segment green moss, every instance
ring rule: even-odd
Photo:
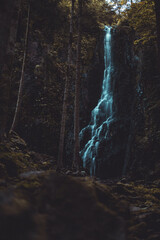
[[[145,236],[146,228],[147,226],[145,222],[141,222],[141,223],[135,225],[129,228],[129,232],[133,232],[135,236],[136,235],[140,237],[141,236]]]
[[[26,180],[22,181],[16,185],[18,186],[16,187],[22,188],[27,190],[32,189],[32,190],[40,187],[41,185],[40,180],[39,182],[37,178],[37,180],[35,179],[31,180]]]
[[[22,168],[25,168],[25,165],[22,160],[23,160],[23,155],[22,153],[8,152],[3,152],[5,153],[0,153],[0,161],[5,167],[6,172],[7,170],[8,175],[12,177],[12,176],[16,176],[19,173]]]
[[[137,185],[139,186],[135,186],[134,189],[136,192],[142,194],[147,193],[150,191],[148,189],[143,186],[145,185]]]
[[[160,201],[158,199],[151,194],[145,194],[144,197],[149,204],[151,203],[157,203]],[[152,205],[153,204],[151,204],[151,205]]]
[[[7,172],[7,175],[11,177],[17,176],[20,173],[24,171],[29,165],[30,164],[29,159],[30,161],[30,156],[21,152],[14,152],[9,151],[7,152],[1,152],[0,155],[0,170],[2,174],[0,175],[4,177]]]

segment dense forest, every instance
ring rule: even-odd
[[[19,0],[1,0],[0,7],[0,240],[105,240],[160,240],[160,235],[160,58],[160,0],[154,0]]]

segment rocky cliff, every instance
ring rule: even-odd
[[[109,127],[107,125],[103,128],[104,134],[100,140],[96,158],[96,175],[104,178],[117,177],[130,173],[138,177],[143,177],[149,173],[151,168],[153,172],[156,164],[158,164],[159,148],[158,140],[159,138],[159,131],[158,114],[159,110],[158,93],[158,77],[156,67],[156,51],[155,46],[150,46],[143,48],[137,50],[134,45],[134,40],[135,34],[132,28],[126,25],[125,25],[112,28],[112,63],[113,67],[111,76],[111,80],[113,95],[113,115]],[[103,55],[99,55],[99,62],[95,61],[92,66],[87,78],[88,86],[86,93],[89,92],[86,98],[89,106],[85,114],[85,121],[89,123],[90,119],[88,117],[98,101],[102,82],[104,68]],[[83,148],[90,138],[90,132],[86,130],[81,141],[81,148]],[[101,46],[98,51],[102,54],[103,41],[101,41]],[[88,169],[90,165],[89,161],[87,167]],[[137,173],[141,171],[141,175]],[[95,69],[100,69],[95,72]]]

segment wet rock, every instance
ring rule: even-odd
[[[72,173],[72,171],[71,170],[67,170],[66,173],[66,175],[71,175]]]
[[[84,177],[88,175],[85,171],[74,171],[68,170],[64,173],[67,175],[78,177]]]
[[[41,174],[45,172],[43,171],[28,171],[30,172],[25,172],[20,174],[20,176],[19,174],[20,178],[27,178],[32,176],[36,176]]]

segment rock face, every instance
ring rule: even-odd
[[[156,58],[156,45],[143,45],[140,49],[133,45],[134,37],[134,32],[127,24],[112,28],[112,62],[113,68],[111,76],[111,80],[113,95],[113,107],[112,120],[108,126],[104,124],[101,138],[99,142],[99,146],[96,155],[96,175],[102,178],[118,177],[127,174],[130,170],[130,174],[137,178],[148,178],[154,179],[159,176],[160,134],[160,126],[159,121],[160,115],[160,102],[159,98],[160,94],[159,76]],[[90,116],[82,118],[82,128],[88,125],[84,132],[81,141],[81,150],[91,138],[91,131],[89,123],[91,117],[91,112],[97,104],[100,97],[104,69],[103,50],[103,42],[102,40],[97,52],[99,52],[99,58],[95,58],[90,71],[86,80],[88,83],[85,99],[87,99],[85,105],[87,109],[83,112],[83,116]],[[89,160],[86,166],[89,170],[92,159]],[[92,82],[90,77],[92,75]]]
[[[133,49],[132,51],[133,43],[133,34],[132,30],[128,27],[120,27],[113,29],[112,46],[112,51],[113,63],[114,69],[112,74],[113,104],[113,120],[110,125],[109,133],[107,139],[102,143],[102,147],[99,152],[100,152],[100,161],[97,174],[104,177],[114,177],[121,176],[123,169],[124,162],[127,160],[127,148],[130,148],[129,144],[129,138],[131,138],[132,118],[135,94],[134,89],[135,74],[134,73],[135,68],[134,66]]]
[[[81,90],[80,115],[80,127],[81,129],[87,126],[90,120],[91,111],[96,105],[101,94],[102,83],[104,71],[104,52],[103,43],[104,39],[104,35],[103,31],[100,35],[98,40],[96,46],[90,66],[86,66],[86,72],[82,77],[81,82],[81,86],[82,92]],[[68,130],[65,142],[65,157],[66,161],[65,164],[72,165],[73,153],[73,147],[74,143],[73,141],[74,137],[73,132],[74,134],[73,117],[73,108],[71,107],[70,106],[72,113],[69,120],[68,119],[67,128]],[[83,145],[82,142],[81,145]]]
[[[133,154],[134,153],[133,159],[134,159],[133,163],[131,167],[134,176],[147,179],[151,177],[153,181],[153,179],[159,177],[159,167],[160,145],[160,124],[159,120],[160,116],[160,103],[159,99],[160,93],[160,88],[159,81],[160,77],[158,71],[158,66],[156,66],[156,45],[150,45],[138,52],[138,58],[139,60],[137,66],[137,77],[140,87],[138,88],[136,101],[134,109],[135,135]]]
[[[103,126],[104,137],[103,135],[100,140],[96,158],[96,175],[106,178],[107,177],[114,177],[121,176],[123,167],[125,161],[128,161],[128,153],[130,148],[132,136],[131,135],[132,121],[132,117],[134,102],[135,94],[134,89],[134,82],[135,76],[134,72],[135,68],[134,64],[133,51],[132,49],[133,45],[133,32],[131,28],[124,26],[126,27],[117,27],[114,29],[112,29],[112,59],[113,69],[111,77],[111,82],[113,94],[113,113],[112,120],[109,126]],[[89,132],[86,131],[83,138],[81,143],[83,148],[86,143],[86,140],[89,136]],[[92,99],[94,95],[97,101],[96,105],[98,101],[96,98],[97,87],[96,83],[94,90],[94,92],[92,88]],[[99,65],[103,66],[103,60]],[[101,68],[100,71],[105,70]],[[94,67],[93,72],[94,74]]]
[[[82,128],[86,126],[89,123],[90,119],[90,114],[93,109],[97,104],[99,98],[100,98],[102,87],[102,83],[104,72],[104,49],[103,45],[104,39],[104,34],[103,32],[100,36],[95,49],[94,56],[89,69],[85,76],[84,76],[82,88],[82,92],[81,111],[81,115],[80,113],[81,119],[81,126]]]

